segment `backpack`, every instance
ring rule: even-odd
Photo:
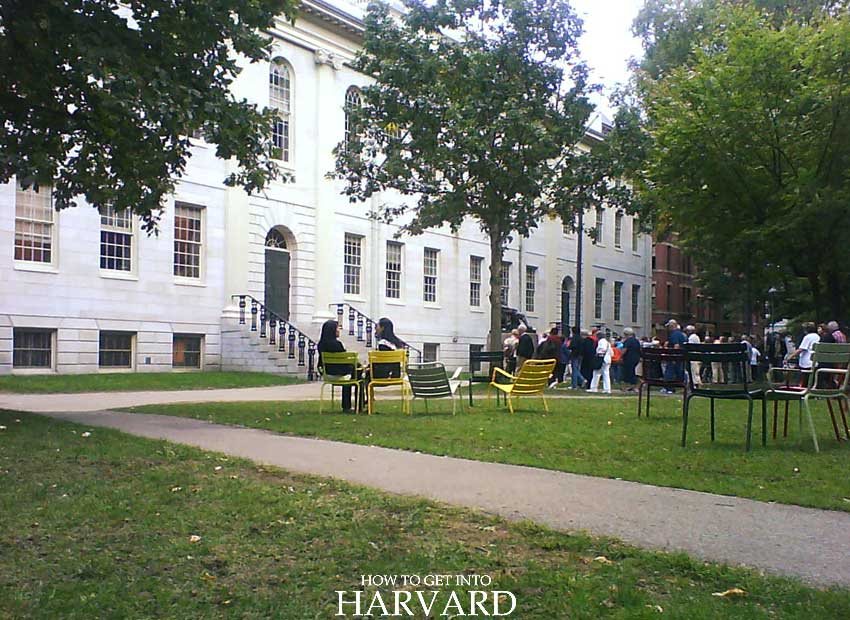
[[[617,364],[622,362],[623,354],[623,349],[615,346],[612,349],[612,363]]]

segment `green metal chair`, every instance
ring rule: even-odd
[[[407,375],[411,391],[410,414],[413,410],[412,403],[417,398],[421,398],[425,403],[426,414],[428,410],[428,399],[450,398],[452,403],[452,415],[456,414],[456,403],[459,399],[463,407],[463,399],[458,388],[460,384],[457,380],[463,368],[458,366],[451,378],[448,377],[444,364],[437,362],[430,362],[419,364],[408,364]]]
[[[323,353],[320,371],[322,376],[322,384],[320,390],[320,404],[319,413],[323,413],[324,397],[324,387],[331,386],[331,405],[333,408],[333,387],[354,386],[358,391],[355,397],[355,414],[360,411],[361,396],[359,392],[363,388],[363,379],[361,374],[358,356],[356,352],[341,352],[339,353]],[[344,374],[337,374],[341,370],[350,370]],[[328,367],[333,370],[334,374],[327,372]]]
[[[750,376],[750,362],[745,343],[713,344],[694,344],[686,343],[684,347],[685,353],[685,368],[690,369],[693,363],[719,363],[728,364],[738,372],[733,375],[742,377],[742,382],[720,384],[714,383],[705,383],[695,384],[692,374],[688,372],[688,389],[685,395],[681,446],[685,448],[689,412],[691,400],[696,397],[710,398],[710,419],[711,441],[715,440],[715,399],[744,400],[748,401],[748,415],[746,431],[746,452],[750,451],[751,443],[753,408],[753,401],[763,399],[763,385],[753,385]],[[762,406],[762,444],[766,445],[766,409]]]
[[[815,343],[812,357],[813,363],[809,385],[803,397],[803,403],[811,432],[815,451],[819,451],[816,433],[809,404],[809,400],[826,400],[832,417],[832,422],[837,440],[841,440],[832,407],[832,401],[838,401],[844,424],[846,438],[850,438],[850,431],[847,426],[847,421],[844,417],[844,409],[840,407],[842,402],[849,408],[848,387],[850,383],[850,344],[826,343]],[[839,378],[837,385],[820,388],[832,377]]]

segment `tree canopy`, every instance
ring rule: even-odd
[[[669,13],[671,2],[650,2],[635,27],[644,37],[648,54],[637,76],[638,109],[634,111],[648,140],[646,161],[632,174],[644,200],[656,208],[656,219],[678,232],[687,250],[693,254],[715,294],[751,299],[754,307],[773,286],[792,296],[800,288],[793,281],[804,279],[811,295],[802,308],[783,308],[792,316],[804,312],[843,318],[850,303],[850,244],[846,243],[850,220],[850,126],[844,120],[850,108],[850,17],[839,2],[742,2],[709,0],[689,2],[679,14]]]
[[[15,175],[23,185],[52,185],[56,208],[72,207],[81,195],[94,207],[111,206],[119,210],[129,209],[142,217],[148,229],[154,229],[163,197],[173,191],[175,181],[185,170],[191,144],[187,136],[200,132],[207,142],[217,144],[217,157],[237,160],[239,168],[224,181],[252,191],[263,187],[278,171],[269,155],[270,117],[245,100],[237,100],[229,88],[239,71],[236,54],[253,62],[265,57],[269,38],[264,34],[278,14],[294,18],[295,0],[225,0],[214,2],[165,2],[158,0],[130,0],[120,4],[115,0],[4,0],[0,6],[0,99],[0,181],[7,182]]]
[[[503,248],[512,235],[528,235],[546,214],[560,214],[566,222],[573,222],[576,211],[601,202],[610,190],[601,167],[592,165],[591,154],[577,148],[584,135],[592,108],[587,96],[594,90],[576,44],[583,25],[567,2],[546,0],[439,0],[427,3],[407,0],[402,18],[395,18],[383,3],[369,4],[364,44],[354,66],[375,81],[362,90],[362,105],[348,109],[353,132],[337,149],[336,177],[346,180],[345,193],[354,201],[363,201],[379,191],[394,190],[404,198],[399,202],[382,204],[377,215],[388,221],[406,216],[401,232],[413,234],[445,224],[457,229],[466,217],[477,221],[490,240],[490,346],[500,349],[500,274]]]

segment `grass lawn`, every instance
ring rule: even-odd
[[[297,620],[336,616],[336,590],[357,590],[363,574],[478,574],[492,577],[491,589],[511,591],[517,598],[517,619],[674,618],[786,619],[845,618],[850,614],[850,590],[815,590],[792,580],[763,577],[752,571],[705,564],[680,555],[644,552],[610,540],[554,532],[525,523],[511,524],[479,514],[329,481],[294,475],[186,447],[127,436],[114,431],[84,427],[25,414],[0,411],[0,511],[0,619],[16,619],[233,618]],[[737,598],[711,595],[738,587],[747,593]]]
[[[377,415],[318,414],[318,402],[286,403],[275,402],[156,405],[137,408],[132,411],[183,416],[268,429],[285,433],[483,460],[524,465],[814,507],[850,511],[850,444],[836,442],[825,406],[819,403],[814,411],[822,452],[814,454],[809,437],[800,447],[795,406],[789,419],[789,438],[778,438],[761,447],[760,405],[753,424],[753,451],[745,454],[746,404],[734,401],[717,402],[717,441],[710,442],[707,399],[694,399],[689,420],[688,447],[681,448],[681,400],[677,397],[652,397],[652,417],[637,419],[635,398],[585,399],[550,399],[551,415],[543,414],[539,400],[528,399],[512,417],[505,409],[488,408],[486,399],[477,399],[475,408],[451,416],[447,401],[431,402],[431,414],[425,415],[422,402],[414,402],[416,413],[412,418],[402,415],[395,400],[378,400]]]
[[[241,372],[211,372],[139,373],[111,373],[68,375],[28,375],[0,376],[0,392],[31,393],[71,393],[113,391],[189,390],[257,387],[303,383],[304,379],[267,373]]]

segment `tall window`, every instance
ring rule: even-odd
[[[470,256],[470,278],[469,301],[471,307],[480,307],[481,303],[481,277],[483,258],[475,256]]]
[[[528,312],[535,312],[536,275],[537,271],[537,267],[533,266],[527,266],[526,269],[525,305]]]
[[[31,188],[24,190],[18,185],[16,190],[15,203],[15,225],[14,256],[15,260],[48,264],[52,263],[54,256],[54,245],[53,240],[55,220],[51,200],[51,187],[42,187],[36,192]]]
[[[437,282],[439,266],[439,250],[431,248],[424,248],[423,279],[423,301],[435,303],[437,300]]]
[[[621,312],[622,296],[623,282],[619,282],[615,281],[614,286],[614,322],[621,322]]]
[[[666,269],[669,271],[673,271],[673,247],[667,244],[666,249],[666,256],[667,260]]]
[[[603,296],[604,284],[604,279],[600,278],[595,278],[595,304],[594,315],[596,319],[601,319],[602,317]]]
[[[622,231],[623,217],[624,217],[622,212],[617,212],[615,216],[615,225],[614,244],[616,248],[622,248]]]
[[[361,274],[362,252],[362,245],[363,237],[347,233],[346,232],[344,240],[344,293],[350,295],[361,295]]]
[[[203,243],[202,226],[203,208],[177,203],[175,207],[173,272],[174,276],[197,279],[201,279],[202,251]]]
[[[632,324],[637,324],[639,321],[639,306],[640,292],[641,288],[640,285],[633,284],[631,294],[631,320]]]
[[[272,156],[285,162],[290,162],[291,108],[291,80],[289,68],[281,58],[271,62],[269,76],[269,99],[270,107],[275,110],[275,118],[272,131]]]
[[[118,211],[111,207],[103,207],[100,211],[101,226],[100,239],[100,269],[127,272],[132,271],[133,222],[132,215],[129,209]]]
[[[135,334],[127,332],[113,332],[101,331],[99,335],[99,366],[103,368],[132,368],[132,349],[133,337]]]
[[[596,219],[595,223],[596,237],[595,242],[601,244],[604,240],[604,210],[599,206],[596,210]]]
[[[500,279],[500,298],[502,306],[509,306],[510,279],[510,271],[511,263],[503,261],[501,264]]]
[[[632,249],[631,247],[633,253],[637,253],[639,250],[639,239],[640,229],[638,220],[634,217],[632,220],[632,242],[631,240]]]
[[[674,309],[673,305],[672,294],[672,286],[669,282],[666,285],[666,307],[669,311]]]
[[[362,100],[360,92],[357,88],[352,86],[348,88],[345,95],[344,118],[344,141],[346,146],[348,145],[351,134],[354,129],[352,124],[351,113],[355,108],[359,108],[362,104]]]
[[[13,329],[13,368],[52,368],[54,331],[39,329]]]
[[[400,298],[402,268],[402,251],[403,245],[400,243],[388,241],[386,249],[386,298],[396,299]]]

